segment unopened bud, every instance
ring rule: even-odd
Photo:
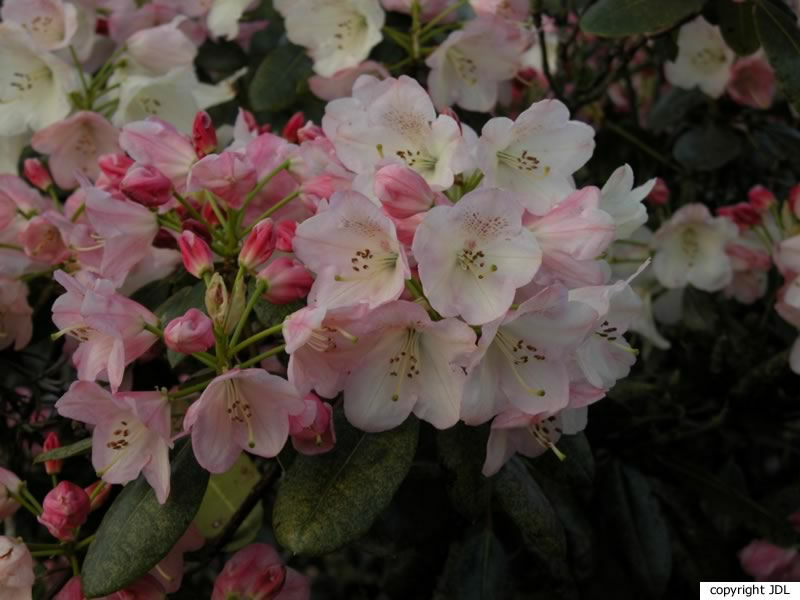
[[[293,241],[297,226],[297,222],[288,220],[285,220],[278,223],[275,228],[275,248],[282,252],[293,252]]]
[[[289,118],[282,131],[282,137],[293,143],[298,143],[298,131],[304,124],[306,120],[303,111],[297,111]]]
[[[657,177],[654,185],[647,197],[647,201],[652,205],[665,205],[669,202],[670,196],[670,192],[663,178]]]
[[[60,448],[61,446],[58,434],[52,431],[47,434],[43,443],[43,451],[46,452]],[[63,460],[59,459],[54,460],[49,460],[45,461],[45,470],[48,475],[52,475],[60,473],[63,465]]]
[[[257,277],[268,285],[264,298],[268,301],[277,304],[284,304],[306,297],[313,283],[313,279],[310,272],[297,260],[287,257],[278,257],[258,273]]]
[[[90,498],[90,512],[91,512],[102,506],[106,501],[111,491],[112,485],[101,480],[100,480],[83,489]]]
[[[133,165],[120,182],[120,189],[130,200],[151,208],[160,206],[168,202],[171,198],[173,186],[171,180],[153,166]]]
[[[192,139],[194,147],[198,157],[201,158],[216,151],[218,141],[213,122],[209,114],[205,111],[199,111],[195,116],[192,131]]]
[[[266,218],[256,224],[252,229],[245,241],[238,257],[238,264],[250,271],[255,271],[270,258],[276,246],[276,242],[273,222],[270,218]]]
[[[74,541],[75,530],[85,522],[90,510],[90,500],[84,489],[68,481],[62,481],[46,495],[43,504],[43,513],[38,517],[38,521],[47,527],[51,534],[58,539],[64,541]]]
[[[403,219],[428,210],[434,205],[435,195],[426,182],[417,172],[403,165],[391,164],[382,168],[375,174],[374,189],[385,211],[391,216],[398,219]]]
[[[185,354],[190,354],[207,350],[215,343],[212,323],[208,316],[196,308],[191,308],[183,315],[170,321],[164,329],[164,338],[166,346],[170,349]]]
[[[213,270],[213,258],[211,250],[206,242],[201,238],[192,232],[185,229],[178,238],[178,245],[180,249],[184,266],[188,272],[198,278],[202,278],[204,274]]]
[[[23,172],[26,179],[33,185],[42,191],[47,191],[53,184],[51,176],[42,161],[36,158],[29,158],[24,161]]]
[[[758,212],[762,213],[768,211],[770,207],[776,204],[777,200],[773,193],[765,187],[761,185],[756,185],[751,188],[748,193],[748,201]]]

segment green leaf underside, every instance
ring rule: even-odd
[[[669,29],[702,8],[706,0],[600,0],[585,13],[579,24],[585,32],[605,37],[620,37],[648,33],[656,33]]]

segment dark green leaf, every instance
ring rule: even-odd
[[[311,72],[310,61],[302,47],[288,44],[276,48],[269,53],[258,67],[250,84],[249,97],[253,108],[258,111],[263,110],[276,111],[286,108],[293,103],[298,92],[298,87],[307,79]]]
[[[41,453],[34,458],[34,463],[41,463],[45,461],[63,459],[86,453],[91,449],[92,442],[91,437],[89,437],[69,445],[45,452]]]
[[[689,286],[684,291],[682,305],[682,317],[684,325],[689,329],[693,331],[708,332],[714,331],[719,319],[718,308],[712,295]]]
[[[199,48],[196,60],[197,65],[207,72],[215,74],[215,78],[221,78],[232,74],[238,69],[245,65],[247,56],[241,46],[234,42],[222,40],[215,42],[208,40]]]
[[[757,0],[754,10],[755,24],[758,36],[770,62],[776,73],[777,78],[783,92],[795,109],[800,110],[800,28],[798,28],[796,16],[786,9],[786,11],[767,0]]]
[[[668,92],[660,96],[653,107],[648,118],[649,128],[656,132],[660,132],[680,124],[684,118],[692,109],[705,103],[705,96],[698,89],[686,90],[678,88],[671,88]]]
[[[734,131],[712,124],[692,129],[680,136],[673,149],[673,155],[678,162],[691,169],[702,171],[709,171],[717,169],[738,157],[742,149],[741,138]]]
[[[278,491],[273,514],[273,525],[278,542],[294,553],[319,555],[330,552],[363,535],[388,504],[410,469],[417,445],[419,424],[416,418],[410,417],[401,425],[393,430],[377,434],[361,432],[350,425],[344,417],[343,411],[338,410],[334,412],[337,443],[333,451],[317,456],[299,456],[287,473]]]
[[[581,20],[580,26],[585,32],[606,37],[621,37],[645,33],[655,33],[667,30],[699,10],[703,7],[706,0],[598,0],[585,14]]]
[[[630,571],[630,575],[639,588],[648,593],[647,597],[658,598],[663,595],[672,570],[672,556],[668,529],[659,504],[646,478],[637,470],[614,461],[608,467],[602,480],[603,513],[608,535],[614,535],[614,547],[619,549]]]
[[[738,55],[745,56],[753,53],[761,46],[756,32],[752,8],[749,2],[739,3],[728,0],[715,0],[715,7],[720,29],[726,42]]]
[[[470,519],[474,520],[485,513],[491,494],[490,480],[481,473],[488,436],[486,428],[471,427],[460,423],[454,427],[438,432],[437,437],[437,448],[443,464],[453,475],[448,491],[451,501],[458,512]]]
[[[591,489],[595,474],[595,465],[592,450],[583,432],[573,435],[565,435],[561,437],[557,444],[558,449],[567,457],[562,461],[553,452],[549,452],[532,462],[537,471],[545,473],[557,481],[565,484],[570,487],[579,488],[584,490]]]
[[[305,303],[301,301],[297,301],[286,304],[273,304],[261,298],[255,305],[253,310],[259,322],[265,327],[270,327],[280,324],[289,315],[304,307]],[[255,283],[251,281],[248,290],[248,294],[253,294],[255,287]]]
[[[152,489],[142,476],[125,487],[106,513],[86,556],[81,572],[85,596],[91,598],[109,595],[129,585],[146,573],[165,557],[186,530],[197,512],[205,492],[209,475],[195,460],[190,442],[185,441],[171,461],[171,492],[165,504],[159,504]]]
[[[173,319],[182,316],[188,309],[195,308],[205,312],[205,284],[201,281],[191,286],[186,286],[181,288],[155,310],[155,314],[159,317],[162,329]],[[184,359],[186,355],[168,349],[167,353],[167,357],[171,367],[174,367]]]
[[[568,571],[566,563],[567,546],[564,530],[551,504],[520,458],[514,456],[494,478],[494,490],[499,506],[511,519],[520,530],[525,544],[529,551],[538,557],[547,565],[554,576],[563,579]]]
[[[507,575],[508,567],[506,554],[500,542],[490,529],[482,528],[469,535],[463,544],[456,544],[451,547],[446,565],[442,591],[447,597],[462,600],[500,600],[507,596]]]

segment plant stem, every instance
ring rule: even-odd
[[[197,392],[204,390],[207,386],[213,379],[209,379],[209,380],[180,389],[177,391],[169,394],[170,399],[175,399],[191,395]]]
[[[284,324],[282,323],[256,333],[238,344],[233,346],[230,350],[231,355],[235,354],[241,350],[263,339],[281,332]]]
[[[283,352],[285,348],[285,344],[281,344],[242,363],[238,366],[243,369],[250,367],[260,362],[265,359],[277,354]]]
[[[286,160],[279,165],[258,182],[255,188],[248,193],[237,216],[236,225],[237,231],[241,224],[248,206],[268,182],[272,180],[278,173],[290,167],[291,165],[291,160]]]
[[[258,279],[255,290],[249,299],[241,316],[230,341],[229,347],[235,347],[240,337],[245,324],[249,316],[260,297],[267,290],[267,285],[263,280]],[[240,273],[242,273],[242,269],[240,268]]]
[[[675,164],[665,156],[651,147],[647,144],[626,130],[610,121],[606,120],[605,127],[636,146],[643,151],[664,165],[678,172],[683,172],[682,168]]]
[[[282,199],[263,213],[249,226],[243,231],[242,236],[247,235],[258,222],[269,217],[278,210],[283,207],[300,194],[300,190],[297,189]]]

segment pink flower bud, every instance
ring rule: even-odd
[[[30,183],[42,191],[46,191],[52,186],[53,182],[51,177],[47,169],[40,159],[30,158],[24,161],[23,171],[24,175]]]
[[[69,251],[62,239],[58,228],[45,217],[40,215],[28,221],[24,230],[20,233],[18,238],[26,255],[36,260],[53,264],[57,264],[64,261],[69,256]]]
[[[739,559],[743,570],[752,576],[758,581],[797,581],[800,576],[800,557],[796,549],[782,548],[764,540],[755,540],[739,552]]]
[[[739,104],[759,109],[766,109],[770,107],[776,92],[776,81],[773,69],[763,57],[756,55],[754,56],[741,58],[734,63],[731,69],[731,77],[726,89],[731,98]]]
[[[26,545],[20,540],[5,536],[0,536],[0,593],[4,599],[31,598],[31,590],[35,580],[33,559]]]
[[[202,278],[204,273],[213,271],[213,258],[211,250],[207,243],[201,238],[190,231],[184,230],[178,238],[178,243],[185,269],[197,278]]]
[[[47,434],[43,443],[43,451],[46,452],[60,448],[61,446],[58,434],[54,431],[52,431]],[[45,461],[45,470],[48,475],[52,475],[60,473],[63,465],[63,460],[58,459],[56,460],[49,460]]]
[[[647,201],[652,205],[665,205],[669,202],[670,196],[670,192],[665,181],[658,176],[654,185],[647,197]]]
[[[99,157],[98,164],[101,171],[101,176],[107,177],[107,183],[116,188],[120,183],[130,167],[135,163],[126,153],[121,153],[106,154]]]
[[[787,200],[790,208],[796,217],[800,220],[800,184],[797,184],[790,189]]]
[[[120,190],[130,199],[147,207],[155,207],[163,205],[171,199],[172,189],[172,181],[153,166],[137,165],[132,166],[120,183]]]
[[[297,111],[289,118],[282,131],[282,137],[293,143],[298,143],[298,131],[304,124],[306,120],[303,111]]]
[[[199,111],[195,116],[192,131],[192,139],[195,150],[199,158],[203,157],[214,152],[217,147],[217,137],[213,122],[209,114],[205,111]]]
[[[278,597],[286,582],[287,570],[276,551],[270,545],[257,543],[248,546],[239,551],[230,558],[215,581],[211,600],[226,600],[230,598],[238,598],[250,600],[272,600]]]
[[[748,193],[748,200],[755,210],[761,213],[766,212],[769,208],[777,203],[777,200],[773,193],[765,187],[761,185],[756,185],[751,188]]]
[[[305,141],[311,141],[325,135],[321,127],[309,121],[297,130],[297,139],[299,144]]]
[[[53,599],[54,600],[85,600],[85,596],[83,595],[82,584],[80,577],[76,575],[71,578],[67,582],[59,591]]]
[[[12,493],[16,494],[21,484],[21,480],[12,472],[4,468],[0,467],[0,521],[14,514],[20,506],[12,496]]]
[[[255,117],[251,111],[241,108],[239,110],[239,115],[250,132],[258,132],[259,126]]]
[[[398,219],[403,219],[430,209],[434,205],[435,196],[425,180],[415,171],[403,165],[393,164],[381,168],[375,175],[374,189],[383,206],[384,210],[391,216]]]
[[[298,223],[296,221],[285,220],[278,223],[275,228],[275,235],[276,241],[275,245],[276,249],[282,252],[293,252],[293,241]]]
[[[251,271],[255,271],[270,258],[275,248],[276,243],[273,222],[271,219],[267,218],[257,223],[252,229],[244,243],[238,258],[238,264],[243,267]]]
[[[164,338],[166,346],[170,349],[185,354],[204,351],[215,344],[212,320],[197,308],[191,308],[182,316],[174,319],[169,322],[164,330]]]
[[[744,228],[761,223],[761,214],[750,204],[746,202],[741,202],[733,205],[721,207],[717,209],[717,214],[729,218],[741,228]]]
[[[312,274],[298,261],[288,257],[279,257],[269,264],[258,273],[258,278],[266,282],[268,286],[267,291],[264,296],[266,300],[275,304],[285,304],[305,297],[308,293],[313,282]]]
[[[84,490],[89,497],[91,502],[90,511],[91,512],[103,506],[111,492],[112,485],[100,480],[84,488]],[[99,492],[95,493],[98,486],[102,486]]]
[[[75,529],[85,522],[91,507],[89,497],[82,488],[68,481],[62,481],[52,490],[46,496],[43,503],[43,514],[37,518],[41,524],[45,525],[53,536],[62,541],[70,541],[74,539]]]
[[[327,452],[335,446],[336,439],[332,417],[332,408],[330,404],[323,402],[313,393],[309,393],[304,400],[304,409],[302,413],[289,416],[290,432],[294,448],[299,452],[308,455],[313,455]]]

